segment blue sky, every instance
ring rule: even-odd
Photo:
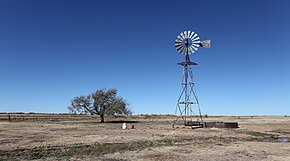
[[[214,115],[290,115],[290,39],[290,1],[284,0],[275,1],[263,0],[246,0],[234,1],[230,0],[178,1],[153,0],[133,1],[125,0],[121,1],[103,0],[96,1],[26,0],[0,0],[0,111],[46,112],[59,113],[66,112],[72,98],[76,96],[89,94],[97,89],[106,88],[117,88],[119,92],[130,103],[134,114],[146,113],[151,114],[174,114],[179,90],[182,68],[176,64],[184,59],[183,55],[178,54],[174,46],[174,40],[181,31],[190,30],[197,32],[202,39],[212,39],[212,49],[201,49],[190,58],[199,64],[194,70],[197,91],[203,113]]]

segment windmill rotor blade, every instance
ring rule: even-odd
[[[180,42],[176,41],[175,44],[182,44],[182,42]]]
[[[178,48],[179,48],[183,45],[176,44],[175,47]]]
[[[200,45],[198,44],[191,44],[196,47],[200,47]]]
[[[193,46],[190,47],[195,51],[196,51],[198,50],[199,49]]]
[[[197,37],[192,40],[194,41],[199,40],[201,38]]]
[[[189,37],[192,39],[194,34],[194,32],[192,31]]]
[[[180,47],[184,45],[181,44],[175,44],[176,47]]]
[[[177,40],[176,38],[175,43],[182,43],[184,41],[182,41],[178,39]]]
[[[178,35],[177,38],[182,41],[184,40],[181,35]]]
[[[178,35],[177,38],[181,40],[183,40],[183,37],[180,35]]]
[[[193,40],[196,36],[197,38],[197,34],[195,33],[192,37],[191,39]]]
[[[182,53],[186,53],[187,48],[184,47]]]
[[[182,50],[185,48],[182,46],[178,49],[176,50],[180,53],[182,53]]]
[[[179,50],[181,52],[179,53],[184,53],[185,48],[183,47]]]
[[[189,53],[193,53],[191,46],[189,49],[188,47]]]
[[[186,38],[186,32],[183,32],[184,38],[185,40]]]
[[[181,35],[184,41],[185,38],[185,34],[184,36],[183,32],[181,32]]]
[[[176,42],[175,45],[175,46],[179,45],[177,46],[183,46],[183,44],[179,42]]]
[[[187,31],[188,38],[190,38],[191,31]]]
[[[200,41],[193,41],[192,44],[200,44]]]
[[[196,41],[193,41],[193,43],[200,43],[202,41],[198,40],[194,40]]]
[[[191,53],[195,53],[195,51],[193,47],[190,47]]]
[[[177,37],[175,41],[177,41],[182,42],[183,40]]]
[[[175,44],[175,48],[176,47],[182,46],[182,44]]]
[[[175,42],[179,42],[182,43],[182,40],[181,40],[177,38],[175,41]]]
[[[195,51],[193,47],[192,46],[190,47],[191,51]]]
[[[185,38],[189,38],[188,37],[187,31],[184,31]]]
[[[183,33],[182,32],[179,34],[182,40],[184,40]]]
[[[182,46],[182,44],[180,43],[175,43],[175,46]]]
[[[175,46],[175,47],[177,50],[183,46]]]

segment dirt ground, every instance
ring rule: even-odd
[[[16,121],[12,122],[4,121],[0,122],[0,160],[106,160],[110,161],[121,160],[187,160],[214,161],[235,160],[240,161],[244,160],[248,161],[255,160],[272,161],[277,160],[290,161],[290,142],[283,142],[290,138],[290,117],[261,116],[247,117],[208,117],[203,121],[230,121],[239,122],[239,129],[202,128],[196,129],[172,128],[172,122],[173,118],[164,116],[149,116],[147,117],[115,118],[107,119],[108,123],[99,123],[99,120],[51,121]],[[121,127],[124,122],[130,125],[134,125],[136,129],[127,129],[123,130]]]

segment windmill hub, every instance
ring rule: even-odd
[[[187,38],[185,41],[185,46],[187,49],[189,45],[190,46],[189,44],[191,43],[189,39]]]

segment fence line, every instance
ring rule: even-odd
[[[97,119],[95,118],[100,116],[95,115],[88,115],[70,114],[54,114],[36,113],[0,113],[0,121],[39,121],[59,121],[80,120],[84,120]]]

